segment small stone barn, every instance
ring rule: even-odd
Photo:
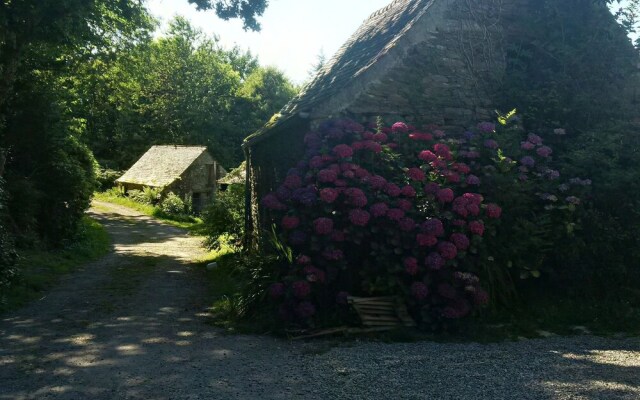
[[[629,73],[638,74],[638,54],[605,5],[591,0],[396,0],[369,17],[308,85],[263,128],[245,140],[244,147],[247,163],[247,236],[256,245],[261,226],[268,224],[258,200],[275,187],[304,154],[303,135],[322,121],[331,118],[348,117],[360,122],[371,122],[380,116],[388,124],[401,120],[417,125],[437,124],[449,132],[461,131],[482,121],[496,120],[495,110],[507,111],[514,107],[525,108],[509,90],[515,85],[523,87],[527,94],[529,81],[532,89],[542,94],[548,77],[560,76],[570,82],[559,99],[553,97],[554,107],[566,109],[569,102],[573,108],[567,112],[580,112],[581,105],[573,100],[575,94],[591,91],[584,102],[597,112],[622,107],[621,102],[637,98],[638,86],[628,84]],[[554,49],[547,45],[549,36],[556,41],[560,38],[565,51],[575,49],[579,56],[568,58],[572,63],[560,63],[553,55]],[[569,27],[580,29],[581,24],[595,25],[588,44],[583,38],[568,36]],[[605,99],[598,95],[606,90],[616,94]],[[615,97],[615,106],[608,101]]]
[[[152,147],[121,177],[115,181],[126,190],[139,189],[146,187],[161,189],[165,193],[171,191],[182,197],[191,196],[194,208],[197,212],[212,199],[217,189],[217,181],[225,175],[226,171],[219,163],[215,161],[204,146],[157,145]]]

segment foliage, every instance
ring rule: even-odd
[[[154,206],[160,203],[162,197],[161,192],[163,190],[149,187],[143,187],[143,190],[129,190],[127,194],[129,198],[137,202],[142,204],[146,204]]]
[[[125,171],[119,171],[106,168],[99,168],[96,172],[96,178],[99,190],[104,191],[112,189],[115,185],[115,181],[123,175]]]
[[[16,255],[13,242],[6,229],[7,224],[6,205],[6,196],[4,190],[4,181],[0,176],[0,288],[0,292],[4,292],[5,288],[11,283],[17,273],[15,266],[16,259]]]
[[[311,324],[317,311],[322,318],[345,302],[348,294],[366,296],[399,295],[405,298],[414,317],[425,327],[440,327],[465,316],[489,301],[485,287],[493,293],[514,292],[513,273],[519,278],[539,277],[543,266],[553,252],[562,250],[552,244],[562,241],[568,242],[577,226],[576,208],[583,201],[575,195],[584,191],[588,181],[579,179],[560,184],[559,172],[550,168],[552,151],[537,134],[524,135],[518,128],[496,134],[494,124],[482,123],[475,132],[468,131],[463,137],[447,137],[443,131],[431,126],[419,131],[400,122],[389,128],[372,125],[375,133],[352,121],[330,121],[306,135],[307,156],[288,175],[280,187],[261,201],[279,219],[279,239],[295,250],[296,260],[271,288],[271,294],[280,304],[280,314],[287,320]]]
[[[243,23],[244,30],[260,31],[260,25],[255,17],[262,16],[268,4],[268,0],[189,0],[189,2],[195,4],[199,10],[204,10],[213,9],[220,18],[227,20],[234,18],[239,18]]]
[[[71,272],[76,268],[88,262],[98,259],[106,254],[110,248],[110,238],[103,226],[95,220],[85,216],[79,223],[79,227],[72,243],[60,249],[52,250],[44,248],[21,249],[18,264],[20,275],[12,280],[12,285],[4,290],[0,290],[0,312],[14,309],[23,305],[27,302],[41,296],[42,292],[54,284],[61,275]]]
[[[190,201],[181,199],[179,196],[172,192],[169,192],[165,197],[160,204],[160,209],[166,214],[170,216],[176,216],[189,215],[191,212]]]
[[[212,203],[206,207],[202,214],[205,229],[207,236],[207,242],[208,246],[214,249],[219,249],[221,245],[221,238],[224,234],[224,240],[236,248],[240,248],[244,233],[245,191],[244,185],[231,184],[226,191],[218,191]]]
[[[295,92],[282,73],[270,68],[260,68],[255,57],[236,48],[228,50],[221,47],[216,37],[209,37],[193,27],[183,18],[175,18],[165,35],[154,40],[143,41],[132,48],[121,51],[110,60],[97,59],[77,67],[77,96],[84,101],[75,107],[78,118],[86,118],[87,132],[84,139],[94,151],[101,165],[108,165],[112,168],[127,168],[147,150],[150,144],[184,144],[207,145],[212,155],[225,166],[236,165],[244,158],[240,145],[246,135],[260,128],[269,116],[284,105]]]
[[[6,118],[6,130],[2,143],[10,151],[6,169],[7,187],[11,195],[7,210],[15,223],[14,229],[19,236],[29,237],[34,231],[47,243],[54,246],[60,246],[75,234],[78,222],[89,205],[90,198],[95,188],[95,161],[89,149],[77,139],[78,126],[66,114],[58,99],[59,92],[52,86],[55,76],[40,73],[26,76],[17,81],[20,97],[13,102],[16,110]]]

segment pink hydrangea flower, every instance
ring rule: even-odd
[[[536,151],[537,154],[542,157],[547,158],[551,155],[553,151],[552,150],[550,147],[546,146],[540,146]]]
[[[386,214],[388,218],[394,221],[398,221],[402,218],[404,217],[405,213],[403,210],[397,208],[393,208],[388,210]]]
[[[351,144],[352,149],[355,151],[361,150],[365,148],[365,142],[363,141],[356,141]]]
[[[436,154],[429,150],[424,150],[419,153],[418,158],[428,163],[430,163],[437,160],[438,158]]]
[[[421,226],[422,231],[427,234],[431,236],[439,237],[443,235],[445,231],[444,226],[441,220],[436,218],[432,218],[425,221]]]
[[[405,185],[401,190],[401,194],[406,197],[412,198],[416,196],[417,194],[416,190],[411,186],[409,185]]]
[[[459,183],[461,179],[459,174],[453,171],[446,171],[444,174],[445,177],[448,182],[453,183]]]
[[[470,173],[471,169],[467,164],[461,163],[456,163],[455,165],[454,163],[453,169],[462,174],[466,174]]]
[[[531,150],[535,148],[535,144],[532,143],[528,141],[523,141],[525,142],[521,142],[521,149],[526,150]]]
[[[320,182],[327,183],[335,182],[337,180],[338,176],[337,172],[335,170],[331,169],[322,169],[317,174],[319,183]]]
[[[407,125],[405,123],[401,122],[397,122],[393,124],[391,128],[393,133],[405,133],[409,131],[409,129]]]
[[[263,197],[261,204],[266,208],[273,210],[285,210],[286,206],[280,202],[276,195],[272,193],[270,193]]]
[[[535,166],[535,161],[532,157],[528,156],[524,156],[520,161],[520,162],[523,166],[528,167],[530,168]]]
[[[375,217],[379,217],[384,216],[386,215],[389,208],[387,204],[385,203],[380,202],[373,204],[370,208],[370,210],[371,214]]]
[[[311,290],[311,288],[308,282],[304,281],[300,280],[302,281],[297,281],[292,283],[292,288],[294,296],[300,299],[302,299],[306,297],[310,294]]]
[[[327,248],[322,252],[322,256],[327,260],[334,261],[338,261],[344,258],[344,255],[342,251],[338,249],[331,248]]]
[[[438,143],[434,145],[433,149],[435,154],[445,160],[451,160],[453,157],[451,153],[450,149],[446,144],[440,143]]]
[[[413,257],[408,257],[403,260],[404,267],[407,274],[412,275],[412,276],[417,274],[419,268],[417,259]]]
[[[458,250],[463,251],[467,250],[468,249],[470,245],[470,241],[468,237],[464,234],[462,233],[453,233],[450,237],[450,241],[455,245]]]
[[[325,272],[313,266],[309,265],[302,269],[304,273],[308,282],[317,282],[324,283],[326,278],[326,276]]]
[[[338,195],[339,195],[337,190],[333,188],[324,188],[320,190],[320,198],[323,202],[328,203],[332,203],[337,199]]]
[[[438,243],[438,251],[445,260],[451,260],[457,257],[457,248],[453,243],[445,241]]]
[[[402,210],[406,212],[411,210],[412,209],[412,205],[411,201],[405,199],[401,199],[396,202],[396,206]]]
[[[416,239],[417,244],[422,247],[431,247],[436,245],[438,241],[436,237],[432,235],[420,233],[421,234],[417,234]]]
[[[384,188],[385,193],[392,197],[398,197],[402,192],[400,188],[396,185],[392,183],[387,183]]]
[[[365,169],[361,167],[357,167],[356,169],[355,167],[354,173],[357,178],[362,179],[370,176],[371,174]]]
[[[327,235],[331,233],[333,229],[333,222],[330,218],[320,217],[313,221],[314,229],[315,232],[320,235]]]
[[[382,151],[382,147],[380,143],[374,142],[376,141],[370,140],[372,141],[365,141],[364,146],[364,148],[375,153],[379,153]]]
[[[424,283],[420,282],[414,282],[411,286],[411,292],[412,296],[418,300],[423,300],[427,297],[429,292],[427,287]]]
[[[470,221],[468,225],[471,233],[481,236],[484,234],[485,227],[482,221]]]
[[[527,140],[532,143],[536,145],[541,145],[542,143],[542,138],[539,136],[532,133],[531,132],[528,136]]]
[[[299,217],[293,216],[284,216],[281,221],[281,225],[284,229],[289,230],[295,229],[299,225],[300,221]]]
[[[468,185],[477,186],[481,184],[480,178],[475,175],[470,175],[466,177],[465,183]]]
[[[367,225],[370,219],[370,215],[367,211],[359,209],[354,209],[349,212],[349,219],[351,223],[357,226],[363,226]]]
[[[283,184],[284,186],[290,189],[296,189],[301,187],[302,185],[302,179],[300,176],[296,175],[288,175],[285,179],[284,183]]]
[[[382,189],[386,186],[387,182],[385,178],[381,176],[377,175],[374,175],[367,178],[367,182],[370,186],[371,188],[375,190]]]
[[[433,140],[433,135],[428,133],[425,133],[415,132],[410,134],[409,133],[409,138],[416,141],[429,141]]]
[[[454,193],[452,189],[448,188],[443,188],[445,189],[439,189],[436,195],[437,200],[441,203],[448,203],[453,201],[454,197]]]
[[[488,304],[490,299],[489,295],[485,290],[478,288],[473,294],[473,301],[476,306],[483,306]]]
[[[497,204],[491,203],[486,205],[486,212],[488,217],[491,218],[497,219],[501,217],[502,209]]]
[[[376,134],[371,138],[375,141],[379,143],[383,143],[387,142],[388,138],[388,137],[385,133],[381,132]]]
[[[482,122],[477,125],[478,130],[483,133],[491,133],[495,132],[495,124],[488,122]]]
[[[409,178],[415,181],[423,181],[426,177],[424,172],[421,169],[413,167],[415,168],[410,168],[407,172],[407,176],[408,174]]]
[[[485,147],[490,149],[494,149],[494,150],[499,148],[499,145],[497,141],[492,139],[487,139],[489,140],[485,140],[484,145]]]
[[[431,269],[436,270],[440,270],[445,265],[445,261],[440,254],[436,252],[432,252],[427,256],[425,260],[425,264]]]
[[[299,255],[296,259],[296,263],[300,265],[303,265],[311,263],[311,259],[309,256],[303,255]]]

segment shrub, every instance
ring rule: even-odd
[[[98,168],[96,172],[96,178],[98,186],[98,190],[103,191],[107,191],[115,186],[115,181],[123,175],[125,171],[120,171],[109,169]]]
[[[221,245],[221,236],[226,235],[226,242],[239,249],[244,233],[244,216],[245,194],[244,185],[230,185],[226,191],[218,191],[212,203],[206,207],[202,214],[203,221],[207,237],[207,244],[214,249],[219,249]]]
[[[133,200],[139,203],[143,204],[152,205],[156,205],[160,203],[162,198],[161,189],[158,189],[144,186],[142,190],[138,190],[134,189],[128,191],[128,197]]]
[[[15,277],[17,275],[17,271],[15,267],[16,257],[13,241],[6,229],[6,206],[5,208],[6,196],[4,190],[4,181],[0,176],[0,293],[4,293],[3,289],[7,287]],[[0,303],[3,301],[2,296],[0,296]]]
[[[189,214],[189,206],[177,195],[172,192],[169,192],[161,203],[160,205],[161,211],[170,216],[183,216]]]
[[[519,278],[539,277],[556,241],[570,242],[578,223],[576,211],[588,186],[586,179],[562,182],[558,171],[550,167],[553,152],[538,135],[526,135],[516,128],[496,134],[494,124],[485,123],[459,137],[448,137],[434,126],[419,130],[400,122],[391,127],[371,126],[373,132],[352,121],[331,121],[305,136],[307,153],[296,168],[291,169],[280,187],[261,201],[276,222],[280,240],[292,248],[297,260],[285,270],[280,270],[271,291],[272,296],[280,306],[279,314],[289,322],[312,324],[319,313],[322,318],[345,303],[347,295],[399,295],[404,297],[414,318],[424,327],[439,327],[470,314],[475,309],[488,303],[491,293],[506,298],[515,291],[513,275]]]

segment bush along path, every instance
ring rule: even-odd
[[[0,317],[0,399],[292,399],[436,398],[475,399],[637,399],[640,395],[640,340],[636,338],[603,338],[580,336],[483,345],[452,343],[350,343],[345,346],[323,341],[292,343],[265,336],[229,335],[207,324],[206,292],[200,270],[191,266],[193,261],[204,254],[198,238],[187,235],[185,231],[165,225],[126,207],[95,202],[90,214],[102,222],[113,238],[113,250],[109,255],[70,275],[39,301],[11,314]]]

